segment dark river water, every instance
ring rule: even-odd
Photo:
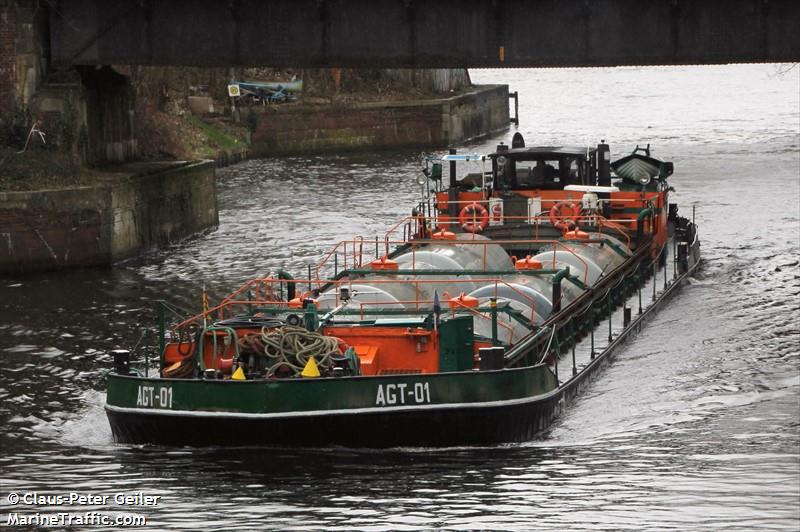
[[[291,530],[543,529],[642,530],[800,529],[800,66],[744,65],[709,67],[472,71],[474,82],[507,83],[520,93],[520,129],[529,144],[594,144],[606,138],[615,158],[649,141],[656,156],[675,162],[675,198],[686,215],[695,204],[705,262],[700,272],[599,375],[544,438],[527,444],[478,449],[314,450],[192,450],[114,445],[102,407],[109,348],[134,346],[154,320],[153,299],[162,298],[198,311],[202,284],[219,296],[252,277],[282,266],[297,274],[338,239],[382,234],[391,222],[408,213],[414,197],[419,153],[413,151],[255,160],[219,171],[220,226],[217,230],[113,269],[0,278],[0,528],[12,512],[22,514],[95,511],[145,515],[148,530]],[[64,507],[51,503],[12,505],[10,493],[77,494],[111,495],[109,504]],[[118,506],[112,502],[115,493],[161,496],[156,506]],[[465,147],[484,153],[510,133]],[[75,530],[110,529],[78,525]]]

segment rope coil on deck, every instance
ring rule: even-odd
[[[251,333],[240,338],[239,344],[243,352],[251,352],[266,356],[269,360],[269,367],[267,371],[267,376],[298,376],[310,358],[314,358],[317,365],[323,372],[331,369],[333,365],[332,357],[342,355],[337,338],[327,336],[295,326],[285,326],[278,328],[262,328],[261,333]]]

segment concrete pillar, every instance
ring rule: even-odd
[[[81,69],[81,77],[85,93],[88,140],[88,162],[96,164],[121,162],[134,158],[137,152],[134,109],[134,93],[128,77],[120,74],[110,67],[106,66],[99,68],[88,67]]]

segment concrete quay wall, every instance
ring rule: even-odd
[[[391,102],[372,102],[344,105],[315,105],[254,107],[244,111],[256,113],[256,127],[251,137],[250,156],[257,157],[317,152],[399,148],[404,147],[442,147],[490,135],[509,128],[509,98],[507,85],[486,85],[473,87],[467,92],[445,98]]]
[[[145,251],[156,249],[218,224],[216,181],[212,162],[205,161],[174,166],[166,170],[136,175],[105,185],[65,189],[16,192],[0,192],[0,272],[42,271],[93,266],[107,266]]]

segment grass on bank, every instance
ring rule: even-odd
[[[170,116],[160,112],[150,123],[140,125],[138,135],[142,160],[155,160],[176,159],[181,160],[216,159],[222,151],[231,153],[240,152],[248,147],[246,128],[220,119],[205,120],[188,114],[181,116]],[[114,165],[98,168],[82,165],[77,154],[43,146],[31,146],[23,152],[20,146],[8,145],[0,142],[0,192],[52,189],[91,185],[104,181],[114,174]]]
[[[10,191],[29,190],[80,185],[83,177],[80,166],[72,155],[60,152],[40,149],[28,150],[22,153],[17,147],[0,146],[0,191]]]
[[[231,134],[219,128],[214,124],[192,115],[186,115],[184,118],[187,122],[200,131],[205,138],[204,145],[214,151],[205,155],[215,157],[218,151],[239,151],[246,147],[246,140],[237,138]]]

